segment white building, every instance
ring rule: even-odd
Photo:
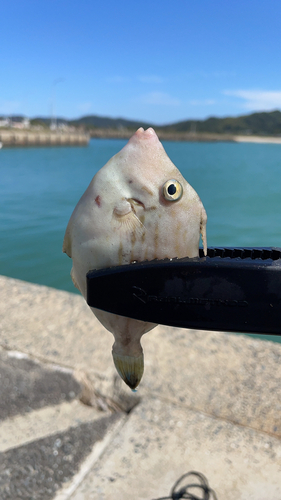
[[[25,129],[30,127],[30,120],[27,118],[19,118],[17,119],[13,118],[11,122],[11,127],[21,129]]]
[[[0,118],[0,127],[10,127],[10,125],[11,123],[9,118]]]

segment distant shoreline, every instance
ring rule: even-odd
[[[268,143],[281,144],[281,137],[267,136],[263,137],[257,136],[255,136],[251,135],[253,136],[235,136],[235,142],[242,142],[261,143]]]
[[[191,132],[168,132],[155,129],[156,133],[161,141],[194,142],[236,142],[243,143],[241,142],[258,143],[270,143],[281,144],[281,137],[269,136],[240,135],[226,134],[197,133]],[[117,139],[129,139],[133,134],[135,130],[119,129],[98,129],[90,131],[90,138]]]
[[[88,145],[90,138],[109,139],[124,139],[128,140],[134,133],[136,129],[121,129],[99,128],[90,130],[88,133],[80,129],[70,132],[53,131],[45,130],[19,130],[13,129],[7,130],[0,130],[0,147],[35,147],[42,146],[46,147],[50,146],[72,146],[77,145],[84,146]],[[155,126],[155,131],[161,141],[186,142],[229,142],[238,143],[281,144],[281,137],[273,136],[240,135],[228,134],[203,133],[187,132],[171,132],[159,130]]]

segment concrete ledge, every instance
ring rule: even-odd
[[[9,131],[0,131],[0,139],[1,147],[26,147],[43,146],[43,147],[50,146],[84,146],[88,145],[90,138],[87,134],[75,132],[61,133],[51,132],[21,131],[13,130]]]
[[[0,427],[0,453],[6,450],[24,445],[28,443],[57,433],[66,431],[70,427],[76,427],[82,423],[87,422],[92,422],[101,418],[101,412],[93,409],[86,405],[82,405],[76,400],[71,403],[65,402],[55,406],[47,406],[41,409],[8,419],[3,422]],[[111,416],[109,412],[105,416]]]
[[[159,326],[143,338],[145,358],[145,371],[137,395],[133,395],[116,374],[111,355],[113,337],[98,322],[80,296],[0,276],[0,344],[6,350],[20,351],[46,364],[53,363],[79,373],[86,381],[85,401],[91,404],[91,399],[96,392],[116,403],[116,408],[130,409],[137,404],[128,416],[125,424],[104,449],[98,460],[91,466],[88,474],[76,486],[70,485],[58,492],[61,498],[69,498],[67,491],[71,493],[71,500],[92,499],[116,500],[114,498],[145,500],[167,495],[178,477],[190,470],[197,470],[205,475],[220,499],[275,500],[281,497],[281,344],[238,335],[178,329]]]
[[[142,397],[153,395],[204,413],[263,431],[281,437],[281,344],[265,341],[244,336],[224,333],[188,330],[159,326],[143,337],[143,345],[145,356],[145,372],[137,394]],[[95,388],[105,394],[114,396],[113,386],[118,393],[131,395],[131,391],[117,378],[111,355],[113,336],[103,328],[80,296],[0,276],[0,291],[2,299],[0,306],[0,342],[2,347],[23,352],[42,360],[87,372]]]
[[[260,434],[253,430],[233,425],[155,398],[149,398],[134,410],[126,426],[126,431],[118,435],[113,439],[99,463],[95,465],[70,500],[113,500],[117,499],[128,500],[149,500],[167,497],[173,484],[185,473],[192,470],[199,471],[207,477],[209,484],[215,491],[219,500],[276,500],[281,498],[281,443],[279,439]]]

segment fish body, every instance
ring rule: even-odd
[[[198,195],[188,183],[168,157],[154,130],[150,128],[145,131],[141,127],[132,137],[123,149],[117,154],[96,174],[74,210],[67,227],[64,239],[63,250],[73,261],[71,275],[75,285],[86,299],[86,275],[89,270],[127,264],[137,261],[179,257],[198,257],[200,232],[202,236],[203,246],[206,252],[206,213]],[[117,370],[126,383],[132,388],[137,387],[143,372],[143,354],[140,340],[142,335],[153,328],[155,324],[140,321],[91,308],[96,316],[107,329],[113,333],[115,340],[113,347],[113,357]]]

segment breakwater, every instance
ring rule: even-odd
[[[71,146],[88,146],[90,138],[109,139],[128,139],[134,134],[135,130],[121,129],[94,129],[88,133],[77,131],[73,132],[59,131],[2,130],[0,130],[0,147],[22,147]],[[163,131],[155,129],[160,140],[163,141],[189,142],[242,142],[265,143],[270,143],[281,144],[281,137],[271,136],[242,136],[226,134],[217,134],[185,132],[173,132]]]
[[[80,132],[37,131],[9,130],[0,131],[0,147],[25,147],[68,146],[84,146],[88,145],[90,138],[87,134]]]
[[[198,132],[182,132],[164,131],[155,127],[155,130],[158,136],[161,141],[186,142],[211,142],[239,142],[262,143],[267,144],[265,143],[281,144],[281,136],[267,136],[241,135],[210,133]],[[90,134],[91,138],[110,139],[129,139],[134,133],[136,129],[127,129],[123,128],[117,129],[97,129],[99,128],[90,130]]]
[[[175,132],[163,131],[155,127],[155,130],[160,140],[164,141],[193,142],[236,142],[236,137],[232,135],[228,134],[195,133],[193,132]],[[125,139],[129,139],[134,133],[136,129],[127,129],[123,128],[117,129],[109,129],[111,128],[104,129],[99,128],[90,130],[90,134],[92,138],[101,138],[108,139],[112,138]]]

